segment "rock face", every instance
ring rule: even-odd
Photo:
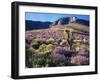
[[[69,23],[71,23],[77,21],[77,17],[70,17],[69,19]]]
[[[57,20],[50,25],[52,28],[52,26],[61,25],[66,25],[70,23],[76,23],[84,25],[89,26],[89,21],[83,20],[78,18],[74,16],[70,17],[63,17]]]
[[[71,18],[67,17],[64,17],[62,18],[61,18],[57,20],[54,22],[53,22],[52,26],[58,25],[62,25],[67,24],[69,23],[69,19]]]

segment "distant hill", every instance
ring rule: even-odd
[[[76,17],[64,17],[60,18],[54,22],[48,22],[50,21],[47,22],[37,21],[25,20],[26,30],[30,30],[39,29],[44,29],[49,28],[53,26],[55,26],[59,24],[61,25],[65,25],[69,24],[70,20],[72,23],[76,23],[84,25],[88,27],[89,27],[89,21],[80,19]]]
[[[26,29],[27,30],[40,29],[44,29],[49,28],[49,25],[53,23],[51,22],[47,22],[35,21],[27,20],[25,21]]]

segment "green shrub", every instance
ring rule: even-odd
[[[37,41],[33,40],[32,39],[31,45],[34,49],[38,49],[40,45]]]
[[[47,55],[52,53],[53,51],[54,45],[50,44],[49,45],[43,44],[42,44],[36,52],[39,54]]]
[[[32,60],[35,52],[36,51],[32,49],[34,48],[29,48],[27,49],[26,50],[26,54],[25,58],[26,60],[26,65],[28,68],[32,68]]]
[[[65,65],[61,62],[48,58],[41,57],[43,58],[34,58],[32,64],[33,62],[33,68],[46,67],[51,67],[57,66],[61,66]]]
[[[29,49],[26,49],[26,54],[34,54],[35,52],[35,50],[31,48],[27,48]]]
[[[53,50],[55,47],[53,44],[48,44],[47,47],[47,49]]]

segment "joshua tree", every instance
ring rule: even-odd
[[[73,31],[74,30],[70,29],[71,30],[65,29],[65,33],[66,35],[65,36],[67,37],[65,37],[68,43],[70,50],[72,50],[73,40],[74,40],[73,35]]]

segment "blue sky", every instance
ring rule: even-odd
[[[48,21],[53,22],[60,18],[65,17],[75,16],[80,19],[89,20],[89,15],[80,15],[76,14],[78,15],[72,14],[63,14],[49,13],[42,13],[30,12],[26,12],[25,15],[25,20],[39,21],[43,21],[44,22]]]

